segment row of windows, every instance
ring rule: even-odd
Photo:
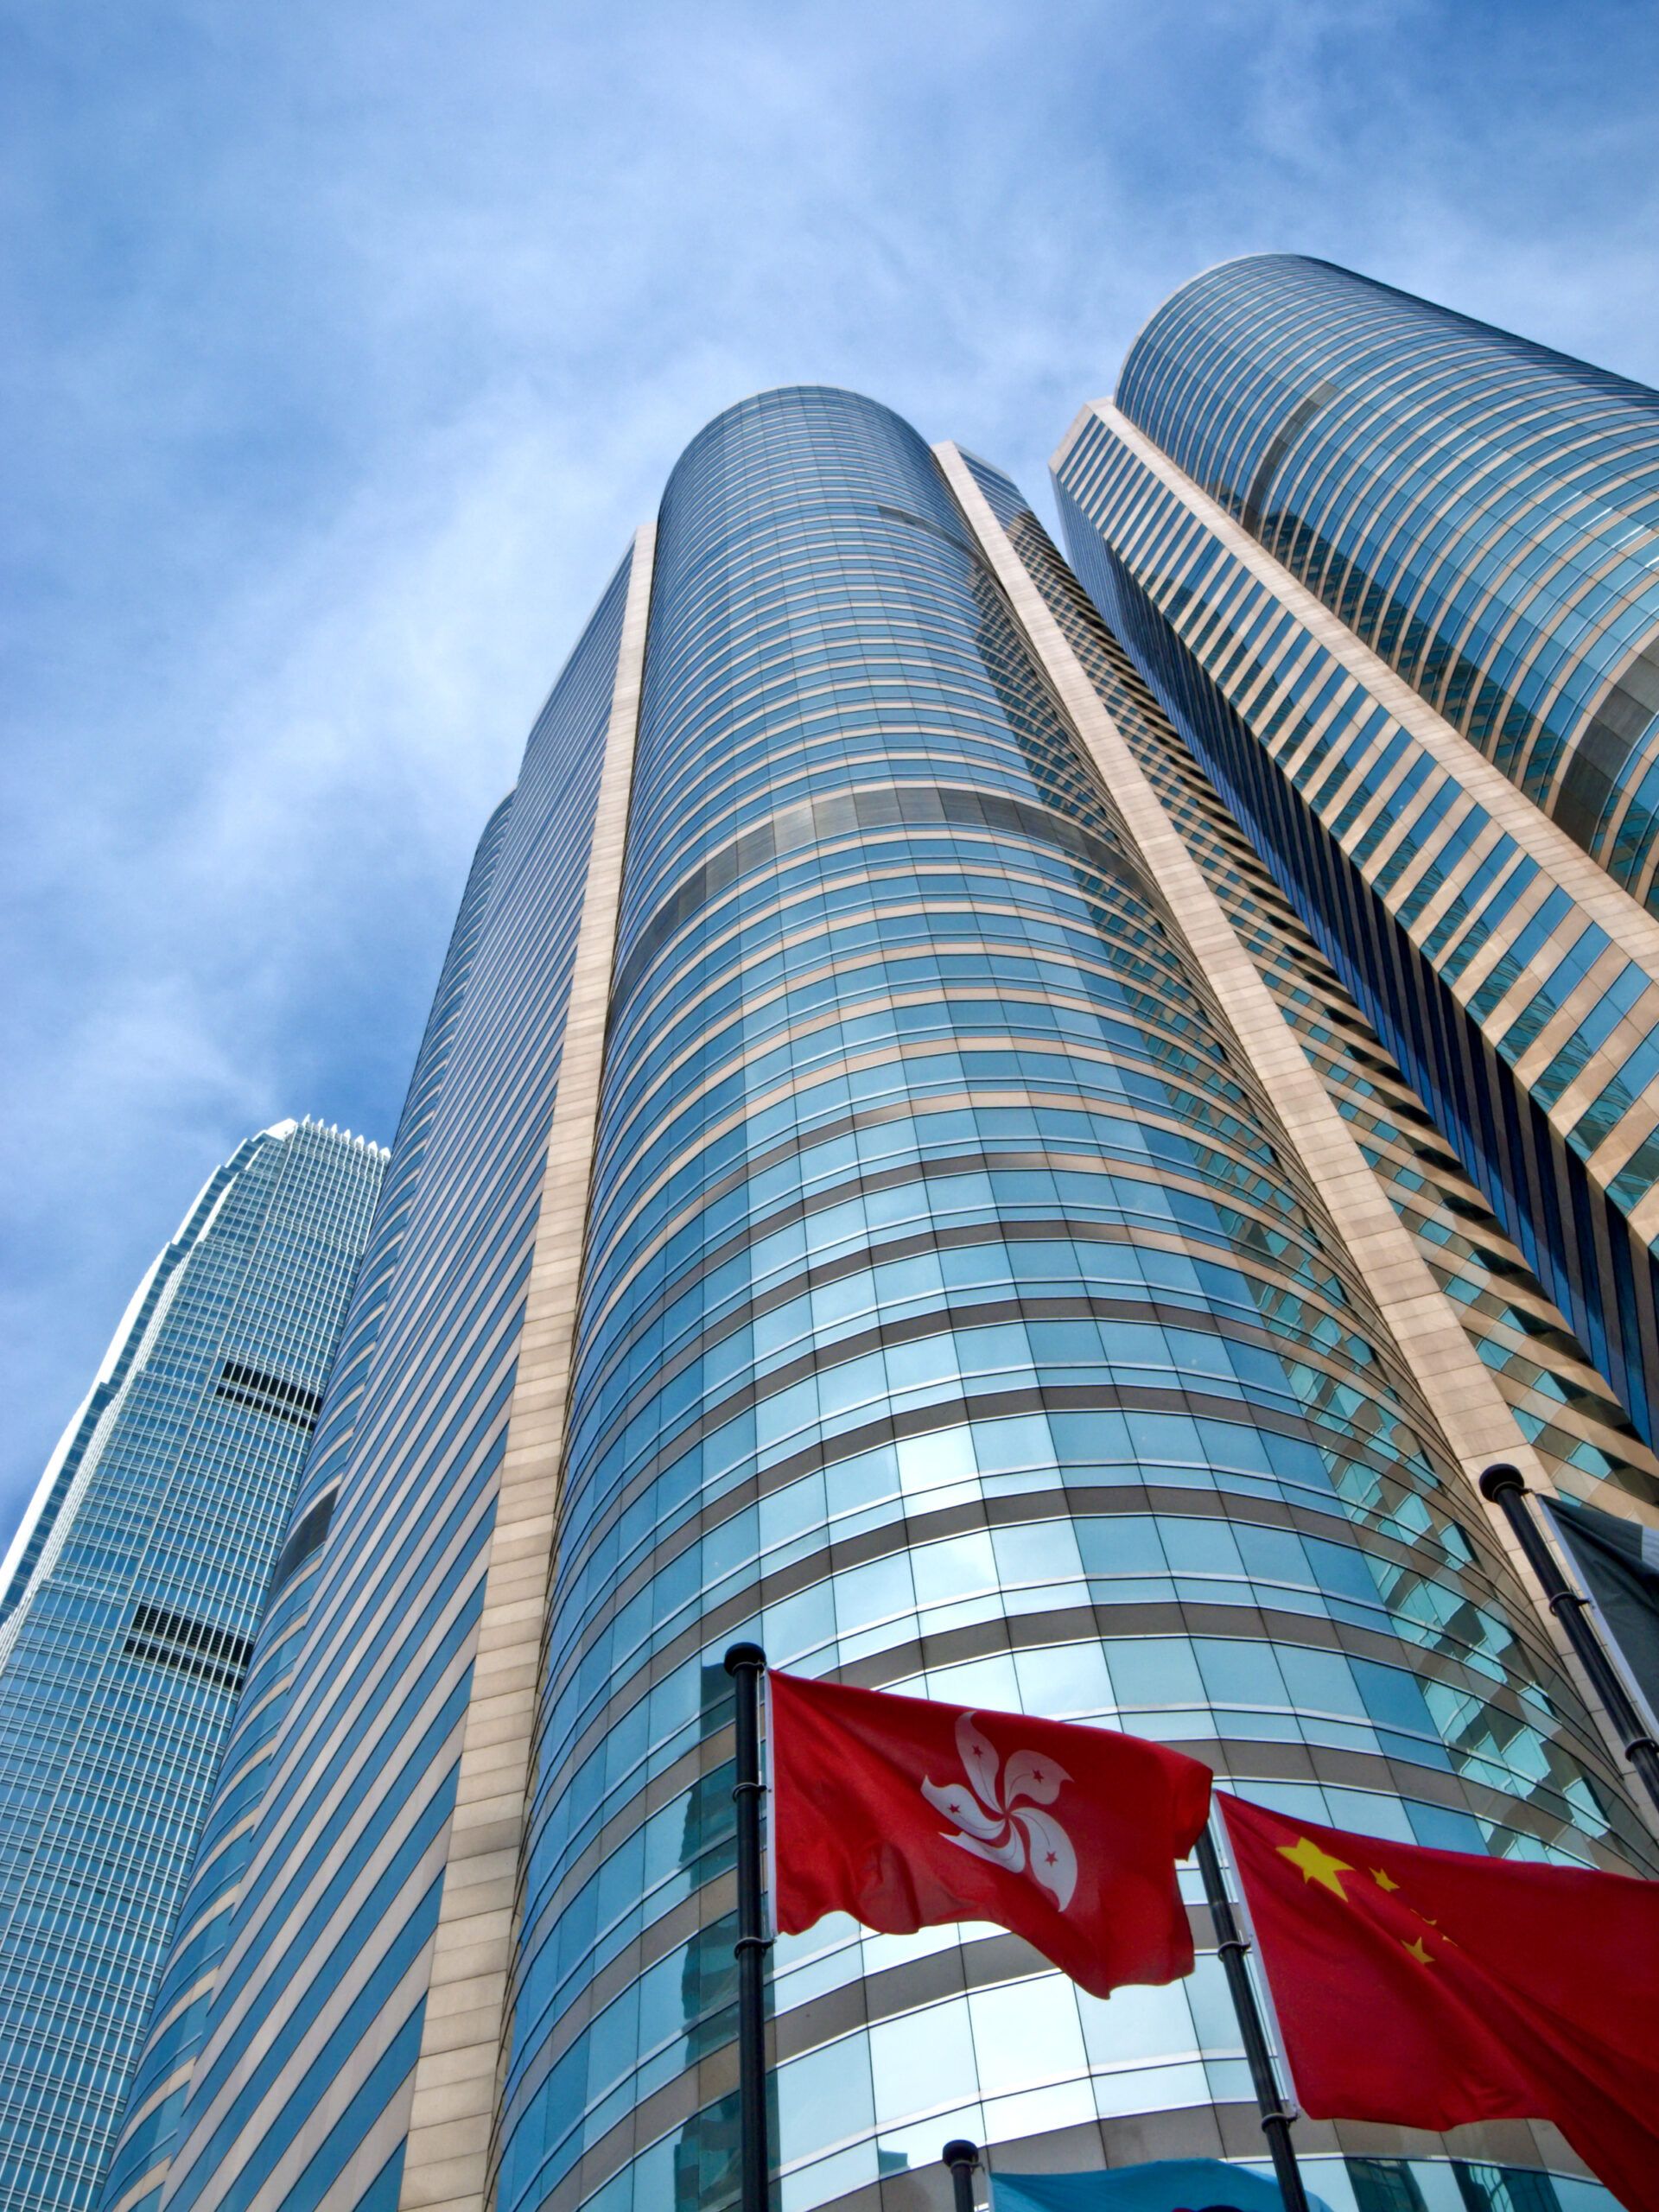
[[[1363,1135],[1361,1147],[1422,1249],[1529,1438],[1546,1459],[1611,1478],[1638,1497],[1659,1497],[1659,1466],[1637,1438],[1630,1421],[1459,1168],[1421,1103],[1412,1096],[1194,760],[1158,708],[1121,645],[1105,628],[1014,488],[982,464],[970,464],[1020,556],[1090,672],[1244,944],[1343,1113]],[[1548,1097],[1565,1052],[1533,1088]],[[1604,1033],[1611,1025],[1599,1007],[1584,1027]],[[1387,1118],[1360,1105],[1360,1099],[1386,1106]],[[1617,1014],[1624,1002],[1609,993]]]

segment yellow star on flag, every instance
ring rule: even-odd
[[[1402,1942],[1402,1947],[1418,1961],[1426,1965],[1433,1962],[1433,1957],[1421,1939],[1418,1938],[1408,1943]]]
[[[1277,1851],[1301,1872],[1305,1882],[1318,1882],[1345,1903],[1346,1897],[1338,1878],[1341,1872],[1353,1871],[1351,1866],[1323,1850],[1309,1838],[1303,1836],[1294,1847],[1278,1846]]]
[[[1374,1868],[1370,1870],[1373,1879],[1376,1885],[1386,1892],[1396,1891],[1400,1885],[1382,1868]]]

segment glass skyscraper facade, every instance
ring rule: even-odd
[[[1643,903],[1654,906],[1659,831],[1659,394],[1324,263],[1265,255],[1227,264],[1185,288],[1151,321],[1126,363],[1116,399],[1122,411],[1434,709]]]
[[[1605,500],[1563,490],[1572,454],[1598,453],[1605,401],[1627,409],[1631,449],[1659,403],[1650,395],[1322,265],[1270,256],[1201,276],[1154,317],[1126,361],[1118,401],[1085,407],[1055,459],[1071,563],[1300,915],[1642,1433],[1651,1442],[1659,1358],[1652,1239],[1659,1229],[1659,922],[1516,784],[1532,752],[1439,711],[1445,695],[1414,656],[1422,630],[1370,619],[1374,592],[1356,601],[1295,527],[1306,444],[1312,483],[1370,486],[1314,535],[1393,529],[1436,559],[1544,471],[1543,505],[1555,516],[1533,569],[1561,563],[1560,591],[1606,569],[1601,531],[1637,563],[1620,592],[1631,617],[1654,588],[1637,496],[1620,524],[1604,512],[1625,495],[1615,467]],[[1313,412],[1293,376],[1268,400],[1219,337],[1249,296],[1274,330],[1281,369],[1294,370],[1302,334],[1333,389]],[[1395,357],[1423,416],[1440,427],[1433,486],[1420,489],[1401,455],[1399,487],[1365,470],[1402,436],[1394,401],[1371,392]],[[1538,582],[1529,620],[1554,627],[1528,664],[1534,671],[1623,649]],[[1562,726],[1556,762],[1607,758],[1594,721],[1601,694],[1586,677],[1589,722],[1567,726],[1568,683],[1548,709]],[[1461,585],[1459,602],[1496,609],[1510,543],[1501,532]],[[1219,478],[1205,435],[1246,435],[1251,453]],[[1497,652],[1471,700],[1513,675],[1516,700],[1533,700],[1531,685]],[[1508,432],[1514,384],[1531,378],[1531,415]],[[1370,353],[1342,367],[1356,331],[1381,322]],[[1371,577],[1370,539],[1360,537],[1342,573]],[[1510,705],[1497,726],[1519,729],[1522,705]]]
[[[90,1393],[48,1466],[9,1553],[0,1645],[0,2203],[10,2212],[62,2212],[94,2202],[173,1923],[380,1185],[385,1154],[365,1141],[311,1122],[283,1124],[249,1139],[217,1170],[140,1285]]]
[[[1473,924],[1483,884],[1404,861],[1370,899],[1422,899],[1401,923],[1302,847],[1279,853],[1274,734],[1224,692],[1236,540],[1283,582],[1317,736],[1334,755],[1393,743],[1485,773],[1463,852],[1494,873],[1570,855],[1562,892],[1613,947],[1659,926],[1594,858],[1378,657],[1127,414],[1090,410],[1058,467],[1076,574],[1005,476],[852,392],[796,387],[743,401],[694,438],[577,642],[478,852],[101,2197],[102,2212],[725,2212],[736,2189],[731,1702],[721,1654],[744,1638],[802,1673],[1122,1727],[1190,1747],[1247,1794],[1336,1825],[1461,1848],[1659,1873],[1621,1763],[1475,1478],[1503,1458],[1541,1487],[1659,1519],[1642,1311],[1618,1304],[1643,1254],[1639,1214],[1550,1131],[1609,1052],[1637,1069],[1624,1019],[1567,1035],[1580,1003],[1510,975],[1535,1024],[1503,1059],[1453,1026],[1433,947],[1411,969],[1384,932]],[[779,2212],[915,2212],[945,2202],[940,2143],[967,2133],[1012,2169],[1263,2152],[1209,1925],[1193,1892],[1199,1969],[1186,1984],[1092,2000],[994,1929],[877,1938],[838,1921],[776,1946],[772,1972]],[[1304,2121],[1313,2183],[1335,2209],[1605,2206],[1559,2137],[1519,2122],[1437,2139]],[[1197,536],[1175,561],[1142,547],[1169,495]],[[1367,663],[1313,665],[1337,634]],[[1412,808],[1379,780],[1390,831]]]
[[[1012,486],[979,468],[1015,550],[1058,620],[1228,919],[1379,1179],[1556,1489],[1592,1499],[1603,1480],[1647,1506],[1659,1506],[1659,1463],[1511,1242],[1478,1190],[1447,1149],[1445,1137],[1343,984],[1115,635],[1101,620],[1034,514]]]
[[[485,830],[386,1171],[386,1186],[293,1527],[295,1574],[276,1590],[250,1666],[251,1698],[238,1719],[105,2193],[105,2203],[396,2203],[419,2057],[469,2022],[433,1984],[442,1904],[464,1911],[477,1893],[476,1866],[454,1865],[468,1841],[491,1863],[488,1823],[502,1749],[534,1693],[547,1557],[502,1515],[513,1449],[539,1471],[539,1520],[549,1522],[548,1475],[519,1375],[540,1320],[531,1306],[575,963],[632,559],[615,577],[532,733],[517,791]],[[495,1850],[511,1886],[523,1785],[509,1777],[508,1833]],[[461,1798],[469,1733],[486,1786]]]

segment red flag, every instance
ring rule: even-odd
[[[1300,2102],[1310,2114],[1441,2129],[1488,2118],[1551,2120],[1630,2212],[1659,2212],[1659,1882],[1388,1842],[1300,1821],[1218,1793]]]
[[[1208,1812],[1210,1770],[1191,1758],[1118,1732],[1001,1713],[988,1713],[774,1673],[769,1676],[773,1854],[779,1929],[798,1934],[835,1910],[888,1934],[965,1919],[991,1921],[1020,1935],[1085,1989],[1103,1998],[1124,1983],[1164,1984],[1189,1974],[1194,1962],[1191,1936],[1173,1870],[1192,1848]]]

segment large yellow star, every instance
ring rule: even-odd
[[[1402,1944],[1408,1953],[1420,1962],[1426,1965],[1433,1962],[1433,1956],[1421,1937],[1410,1942]]]
[[[1305,1882],[1318,1882],[1345,1903],[1345,1893],[1338,1878],[1341,1872],[1353,1871],[1351,1866],[1323,1850],[1305,1835],[1293,1847],[1277,1847],[1278,1852],[1301,1872]]]

